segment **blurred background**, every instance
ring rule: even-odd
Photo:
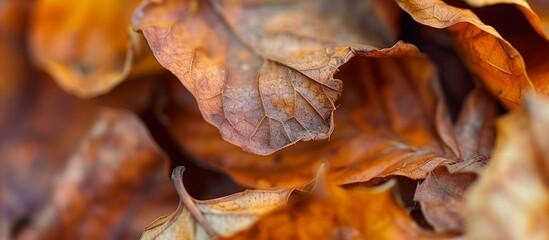
[[[207,137],[202,138],[199,148],[231,152],[241,149],[220,142],[217,129],[204,123],[191,95],[174,76],[157,63],[141,33],[134,32],[131,26],[131,14],[140,1],[136,0],[65,1],[55,0],[0,0],[0,229],[0,239],[137,239],[145,227],[158,217],[173,212],[180,201],[169,179],[171,171],[175,166],[186,166],[185,185],[190,194],[196,199],[209,199],[234,193],[250,187],[237,185],[230,177],[213,168],[224,164],[224,159],[214,159],[207,163],[198,161],[187,141],[194,137],[216,135],[217,142]],[[455,121],[467,94],[477,85],[454,50],[452,41],[444,30],[436,29],[419,24],[400,10],[395,10],[393,21],[396,38],[414,44],[431,58],[437,66],[441,84],[451,117]],[[519,10],[510,4],[475,9],[475,13],[485,22],[493,26],[521,52],[527,55],[534,45],[546,44],[534,31]],[[418,181],[399,177],[400,190],[408,210],[420,225],[430,229],[413,198]],[[342,68],[339,78],[345,81],[355,61]],[[467,7],[459,1],[446,1],[458,6]],[[506,111],[499,105],[499,113]],[[297,148],[288,148],[287,153]]]

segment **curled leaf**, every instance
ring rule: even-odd
[[[454,44],[469,70],[479,77],[484,84],[494,96],[498,96],[499,100],[507,107],[511,109],[517,109],[521,102],[523,92],[537,88],[541,88],[544,94],[546,74],[536,77],[527,73],[524,59],[520,52],[505,39],[491,26],[485,24],[470,10],[451,6],[440,0],[429,0],[425,1],[415,0],[398,0],[397,2],[401,8],[407,12],[418,22],[436,28],[444,28],[448,30],[454,39]]]
[[[377,17],[369,1],[300,1],[275,3],[251,1],[185,1],[164,0],[160,1],[145,1],[134,14],[133,23],[136,28],[142,31],[160,64],[175,74],[196,99],[205,120],[218,128],[224,139],[254,154],[267,155],[302,140],[319,140],[328,138],[334,129],[333,114],[344,84],[333,76],[339,67],[355,55],[371,55],[375,57],[395,56],[402,53],[415,51],[413,47],[400,43],[389,49],[378,49],[371,46],[388,46],[391,42],[391,34],[380,26],[384,26]],[[362,26],[366,22],[370,27]]]
[[[438,232],[463,232],[466,217],[465,202],[465,193],[474,182],[490,157],[495,138],[495,130],[494,125],[497,114],[495,101],[483,89],[477,88],[471,92],[465,100],[454,130],[459,147],[463,157],[454,163],[438,167],[428,174],[424,181],[418,185],[413,199],[421,204],[421,209],[428,223]]]
[[[497,122],[498,138],[492,159],[478,181],[467,194],[467,235],[472,239],[544,239],[549,238],[549,218],[547,214],[549,207],[549,182],[547,176],[549,176],[549,133],[547,127],[549,123],[549,102],[538,97],[530,95],[526,99],[523,109],[519,112],[510,114]]]
[[[317,185],[311,194],[304,198],[291,200],[287,206],[264,216],[250,228],[239,233],[227,239],[426,239],[433,237],[421,230],[400,205],[398,197],[393,194],[394,180],[378,187],[369,189],[357,189],[345,190],[329,183]]]
[[[329,140],[302,143],[282,150],[269,156],[256,156],[224,142],[218,135],[215,129],[202,121],[200,114],[184,92],[174,90],[174,104],[164,108],[171,130],[183,149],[191,153],[197,160],[225,171],[238,182],[247,186],[263,188],[298,188],[311,181],[315,170],[322,161],[326,160],[330,162],[330,171],[337,176],[334,180],[338,184],[362,182],[377,178],[399,175],[419,180],[440,164],[453,162],[460,155],[443,101],[443,96],[438,84],[434,69],[430,62],[415,50],[415,54],[383,59],[358,57],[342,68],[340,77],[348,82],[346,93],[342,97],[341,104],[338,109],[339,117],[335,120],[336,130]]]
[[[490,158],[493,148],[495,140],[495,122],[498,115],[496,102],[483,88],[475,88],[467,97],[464,102],[454,130],[459,147],[463,157],[458,161],[450,165],[446,166],[451,173],[474,173],[478,174]]]
[[[237,232],[250,226],[263,215],[285,204],[292,190],[276,190],[272,191],[260,190],[249,190],[221,198],[203,201],[193,199],[186,191],[182,181],[184,167],[178,167],[173,170],[172,180],[181,200],[180,204],[176,211],[170,215],[164,216],[159,218],[150,224],[144,231],[141,239],[172,239],[176,238],[191,239],[212,239],[216,237],[228,237]]]
[[[122,82],[138,64],[143,68],[150,69],[156,68],[157,64],[153,61],[147,61],[147,54],[151,60],[153,59],[141,36],[132,31],[130,25],[131,15],[140,0],[124,0],[118,1],[102,0],[98,1],[88,0],[76,1],[38,0],[34,9],[31,27],[30,43],[32,56],[37,65],[49,73],[64,90],[80,97],[93,97],[107,92]]]

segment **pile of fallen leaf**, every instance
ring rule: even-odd
[[[0,10],[0,239],[193,239],[235,238],[243,239],[549,239],[549,0],[294,0],[2,0]]]

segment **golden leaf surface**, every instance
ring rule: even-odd
[[[237,232],[250,226],[263,215],[280,207],[285,205],[292,190],[249,190],[220,198],[202,201],[194,199],[189,195],[185,189],[182,178],[184,169],[183,167],[178,167],[173,171],[172,180],[181,200],[180,205],[174,213],[159,218],[150,224],[144,231],[140,239],[195,239],[199,240],[212,239],[218,237],[228,237]]]

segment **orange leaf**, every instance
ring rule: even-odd
[[[493,95],[497,96],[504,105],[511,109],[517,109],[521,102],[521,98],[524,91],[540,87],[544,90],[546,81],[542,81],[547,75],[537,77],[531,76],[527,73],[523,57],[517,50],[492,27],[485,24],[470,10],[451,6],[440,0],[413,0],[407,1],[399,0],[396,2],[418,22],[436,28],[447,28],[455,40],[454,44],[470,71],[480,78]],[[544,47],[543,52],[549,48]]]
[[[123,0],[119,1],[101,0],[62,1],[58,0],[38,0],[35,6],[31,25],[30,45],[32,57],[38,66],[48,72],[64,90],[80,97],[94,97],[107,92],[122,82],[138,64],[145,69],[155,69],[158,65],[154,61],[141,36],[132,31],[130,25],[131,14],[140,0]],[[148,71],[142,69],[138,71]]]
[[[360,188],[345,190],[326,181],[322,175],[316,181],[313,191],[307,196],[297,199],[290,199],[290,203],[285,207],[263,216],[257,223],[250,228],[237,234],[229,239],[420,239],[437,238],[422,231],[408,215],[399,203],[399,197],[394,195],[392,190],[396,182],[392,181],[375,188]]]

